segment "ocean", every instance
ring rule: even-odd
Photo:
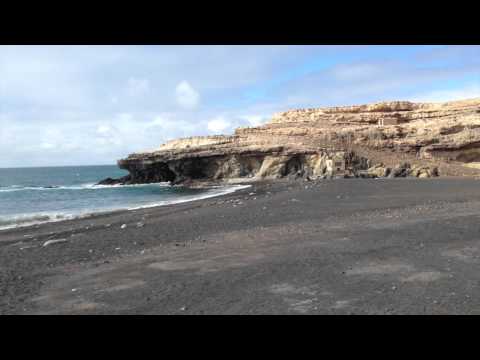
[[[170,186],[166,183],[131,185],[96,186],[96,183],[105,178],[110,177],[115,178],[127,175],[126,171],[120,169],[116,166],[80,166],[76,167],[53,167],[0,169],[0,230],[15,227],[88,216],[92,214],[122,210],[130,210],[197,200],[233,192],[246,186],[220,186],[207,189],[190,189],[179,186]]]

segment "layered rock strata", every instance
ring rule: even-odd
[[[366,171],[377,176],[391,176],[402,162],[408,162],[415,171],[403,171],[409,176],[427,177],[438,175],[439,169],[444,169],[447,174],[465,163],[480,162],[480,99],[443,103],[416,103],[404,101],[387,102],[356,106],[294,110],[275,114],[266,125],[248,128],[238,128],[233,135],[196,137],[170,141],[151,151],[132,154],[118,162],[119,167],[128,170],[130,175],[120,180],[111,180],[123,183],[171,182],[175,184],[206,180],[229,182],[236,182],[291,177],[359,176]],[[375,168],[375,163],[384,163]],[[385,168],[391,171],[386,175]]]

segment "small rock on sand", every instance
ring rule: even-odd
[[[67,242],[67,239],[52,239],[54,240],[49,240],[44,243],[43,242],[43,247],[44,247],[54,244]]]
[[[125,224],[121,225],[121,229],[125,229],[127,226],[128,225]]]

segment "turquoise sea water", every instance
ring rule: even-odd
[[[172,187],[165,183],[140,185],[114,186],[95,186],[98,181],[108,177],[122,177],[128,173],[115,166],[82,166],[80,167],[55,167],[0,169],[0,229],[51,221],[75,218],[101,212],[155,206],[195,200],[232,192],[242,187],[219,187],[208,189],[189,189],[176,186]]]

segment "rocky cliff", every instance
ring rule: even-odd
[[[119,167],[128,170],[130,175],[117,181],[125,183],[165,182],[178,183],[206,180],[233,182],[249,181],[290,176],[307,178],[340,174],[344,176],[360,176],[357,174],[403,174],[423,177],[438,175],[438,168],[443,175],[475,175],[479,170],[470,165],[480,162],[480,99],[443,103],[417,103],[398,101],[356,106],[294,110],[275,114],[269,123],[258,127],[237,129],[233,135],[223,136],[196,137],[171,141],[150,152],[132,154],[118,162]]]

